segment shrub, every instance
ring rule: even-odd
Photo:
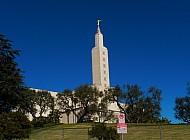
[[[1,140],[5,140],[20,139],[29,138],[29,137],[31,130],[31,126],[32,126],[30,122],[27,117],[23,114],[19,112],[10,112],[8,113],[4,113],[0,114],[0,138]]]
[[[95,137],[99,140],[119,140],[119,135],[117,133],[116,129],[115,129],[111,127],[106,127],[105,124],[101,123],[98,124],[94,125],[93,124],[92,130],[89,131],[89,135],[93,138]]]

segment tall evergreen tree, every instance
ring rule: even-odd
[[[21,70],[22,69],[18,68],[18,64],[15,62],[15,58],[20,55],[18,50],[14,50],[11,45],[11,41],[7,39],[2,35],[0,35],[0,113],[5,112],[9,112],[14,109],[24,109],[24,92],[25,90],[23,81],[23,77],[21,74]]]
[[[27,98],[26,89],[24,86],[23,80],[23,76],[21,74],[21,69],[18,68],[18,64],[15,62],[15,58],[20,55],[18,50],[16,50],[12,49],[11,45],[11,41],[7,39],[2,35],[0,35],[0,139],[4,139],[8,140],[17,139],[29,138],[29,135],[31,131],[31,127],[30,122],[26,116],[22,113],[20,112],[25,112],[23,113],[29,112],[29,104]]]

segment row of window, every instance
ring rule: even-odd
[[[107,81],[107,79],[108,78],[104,77],[104,81]],[[106,64],[103,64],[103,67],[106,68]],[[103,55],[105,55],[105,52],[103,50]],[[103,61],[106,61],[105,57],[104,59],[103,57]],[[104,74],[106,74],[106,71],[104,69]],[[105,85],[104,83],[104,87],[107,87],[106,83]]]

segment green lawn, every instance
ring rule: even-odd
[[[160,126],[154,125],[142,125],[144,124],[139,125],[135,125],[129,124],[128,127],[128,133],[123,137],[127,140],[160,140],[160,134],[161,136],[162,134],[162,139],[165,140],[186,140],[190,139],[190,125],[167,125],[161,126],[161,129],[160,128]],[[161,130],[161,134],[160,133],[160,129]]]
[[[128,133],[124,135],[124,140],[160,140],[160,135],[162,136],[162,140],[186,140],[190,139],[190,125],[165,125],[161,126],[161,130],[159,125],[153,124],[128,124]],[[41,129],[37,129],[33,131],[31,135],[30,140],[94,140],[96,139],[89,138],[87,134],[88,134],[88,129],[90,129],[91,125],[92,124],[72,124],[68,125],[60,125],[49,127],[48,127]],[[110,126],[117,126],[114,124],[110,124]],[[161,134],[160,133],[160,129],[161,131],[162,129]]]

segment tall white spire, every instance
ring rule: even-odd
[[[97,31],[95,35],[95,47],[103,47],[103,36],[100,29],[100,22],[103,20],[97,20]]]
[[[93,85],[94,85],[101,91],[102,91],[106,88],[110,86],[109,73],[108,55],[108,51],[106,47],[104,47],[103,40],[103,35],[100,30],[100,21],[102,20],[98,20],[97,23],[97,31],[95,35],[95,46],[92,50],[92,67]]]

